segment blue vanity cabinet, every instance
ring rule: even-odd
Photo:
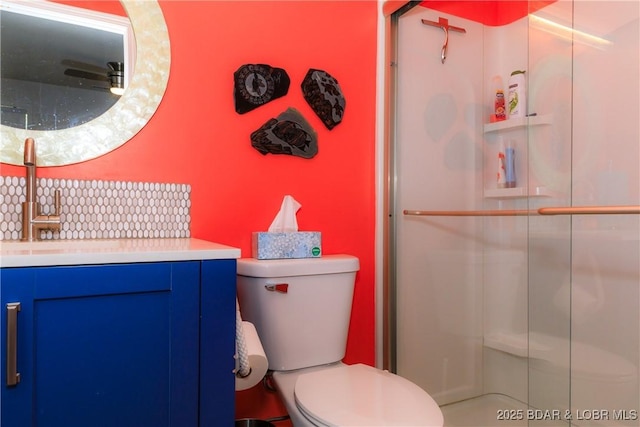
[[[208,425],[233,425],[235,302],[235,266],[235,260],[217,260],[71,266],[0,268],[2,312],[2,360],[1,427],[146,427],[177,427],[204,426],[200,419],[206,406],[214,407],[221,422]],[[201,373],[207,375],[206,380],[222,384],[210,403],[202,402]],[[7,335],[12,333],[11,317],[17,312],[9,313],[12,302],[20,304],[15,323],[16,349],[8,348]],[[15,385],[8,385],[12,377],[7,361],[15,352],[20,381]]]
[[[201,311],[200,328],[200,389],[199,427],[233,427],[235,423],[235,358],[236,306],[236,276],[237,266],[236,259],[224,259],[226,260],[207,261],[202,263],[202,280],[200,302]]]

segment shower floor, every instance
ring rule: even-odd
[[[521,402],[504,395],[494,394],[490,394],[446,405],[441,407],[444,417],[444,427],[519,427],[523,426],[542,427],[552,427],[567,426],[570,425],[562,421],[549,421],[527,420],[527,405]],[[517,419],[508,420],[510,414],[514,416],[510,418],[521,418]],[[508,416],[499,419],[504,413]]]

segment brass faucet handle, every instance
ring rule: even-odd
[[[36,157],[35,142],[33,138],[26,138],[24,145],[24,166],[36,166]]]

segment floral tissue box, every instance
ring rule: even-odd
[[[321,257],[321,232],[252,232],[252,257],[259,259],[275,259],[298,258],[316,258]]]

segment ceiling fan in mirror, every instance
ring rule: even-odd
[[[107,68],[79,61],[69,59],[65,59],[60,62],[69,68],[65,69],[64,74],[68,76],[73,77],[96,81],[105,82],[109,83],[108,87],[93,86],[97,88],[108,89],[115,95],[122,95],[124,92],[124,64],[121,62],[111,61],[107,63]]]

